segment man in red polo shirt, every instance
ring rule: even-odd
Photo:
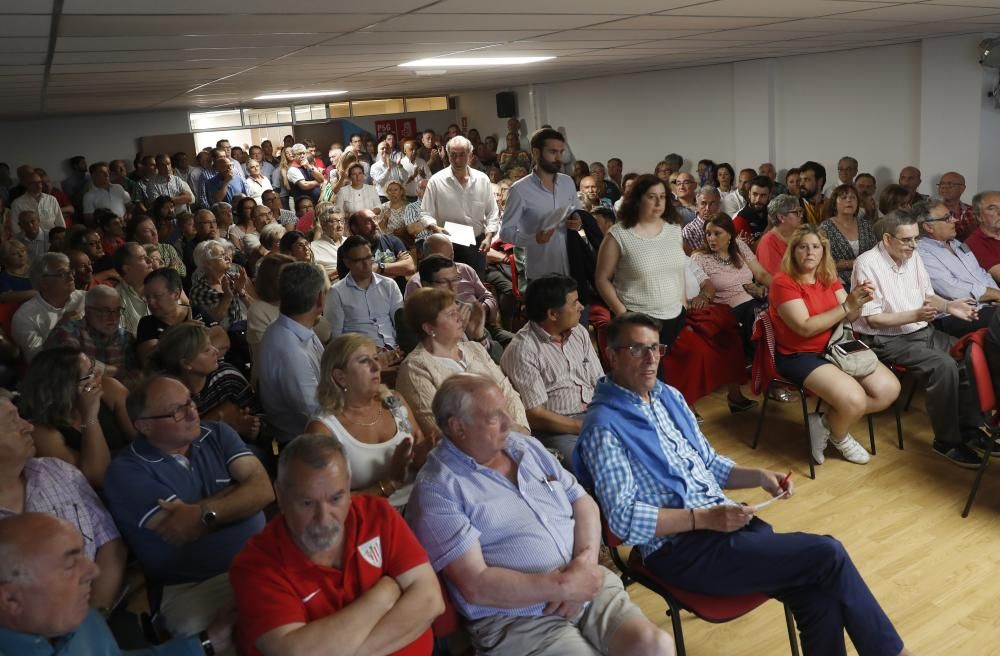
[[[981,266],[991,274],[995,281],[1000,282],[1000,192],[992,191],[984,191],[975,195],[972,200],[973,212],[980,226],[967,238],[965,243],[972,251]]]
[[[292,653],[325,653],[333,648],[339,654],[428,656],[434,647],[430,624],[444,609],[439,583],[426,554],[401,516],[383,498],[359,495],[351,498],[350,471],[341,443],[333,436],[313,434],[296,437],[280,454],[275,488],[280,512],[262,532],[252,538],[231,565],[230,576],[239,611],[238,638],[243,655],[277,656]]]

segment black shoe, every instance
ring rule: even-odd
[[[955,446],[945,443],[935,441],[932,448],[935,453],[947,459],[957,466],[970,469],[975,469],[979,467],[982,461],[981,456],[977,456],[973,450],[963,444]]]
[[[965,438],[965,445],[977,454],[980,458],[984,457],[991,440],[993,436],[988,436],[977,430],[968,432],[963,431],[963,438]],[[991,457],[1000,457],[1000,443],[993,439],[993,445],[991,451]]]
[[[736,401],[728,400],[728,406],[731,413],[736,414],[746,412],[756,408],[758,404],[757,401],[750,399],[742,399],[744,400]]]

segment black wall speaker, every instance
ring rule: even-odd
[[[496,94],[496,98],[497,114],[498,118],[510,118],[517,117],[516,94],[512,92],[501,92]]]

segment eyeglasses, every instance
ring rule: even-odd
[[[903,238],[899,238],[894,235],[889,234],[890,237],[903,244],[909,246],[916,246],[917,240],[915,237]]]
[[[113,308],[88,307],[87,310],[99,317],[110,318],[120,317],[122,312],[122,307]]]
[[[956,182],[939,182],[937,186],[942,187],[964,187],[966,183]]]
[[[803,215],[803,211],[800,209],[794,209],[784,212],[779,212],[780,214],[789,215],[796,215],[801,217]]]
[[[460,283],[460,277],[455,277],[453,278],[449,278],[433,280],[432,283],[436,285],[443,285],[454,286]]]
[[[153,420],[171,418],[176,424],[188,417],[192,412],[196,410],[196,404],[190,397],[186,402],[168,414],[141,417],[138,419]]]
[[[931,217],[924,220],[923,223],[944,222],[952,222],[956,220],[956,218],[950,211],[947,214],[941,217]]]
[[[354,258],[346,257],[345,259],[350,262],[359,263],[367,263],[374,262],[374,257],[370,255],[369,256],[358,258]]]
[[[663,344],[641,345],[643,344],[631,344],[633,345],[615,347],[616,350],[626,350],[632,357],[637,359],[643,357],[647,354],[651,354],[655,357],[662,357],[667,353],[668,347]]]
[[[43,274],[42,278],[43,277],[48,278],[60,278],[66,280],[70,280],[74,277],[72,271],[68,270],[59,271]]]
[[[679,186],[691,186],[695,184],[695,182],[691,180],[680,180],[673,183]]]

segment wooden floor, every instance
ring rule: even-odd
[[[816,481],[809,480],[799,403],[770,403],[758,450],[749,448],[759,412],[730,416],[722,394],[702,399],[695,406],[706,419],[702,429],[716,449],[743,465],[795,471],[796,496],[763,509],[760,515],[779,532],[802,531],[833,535],[842,542],[913,654],[985,656],[1000,653],[1000,484],[1000,458],[994,458],[969,518],[959,516],[976,472],[959,468],[931,452],[932,433],[923,406],[922,392],[918,392],[909,411],[903,415],[905,450],[897,449],[895,423],[891,411],[875,417],[877,455],[864,467],[846,462],[831,446],[826,452],[826,463],[817,467]],[[790,653],[781,604],[771,601],[750,614],[727,624],[714,625],[685,614],[683,621],[685,642],[689,656],[770,656]],[[662,599],[634,583],[629,593],[647,616],[669,632],[671,628]],[[768,495],[758,489],[733,492],[733,499],[756,504]],[[867,430],[862,420],[851,431],[867,447]]]

